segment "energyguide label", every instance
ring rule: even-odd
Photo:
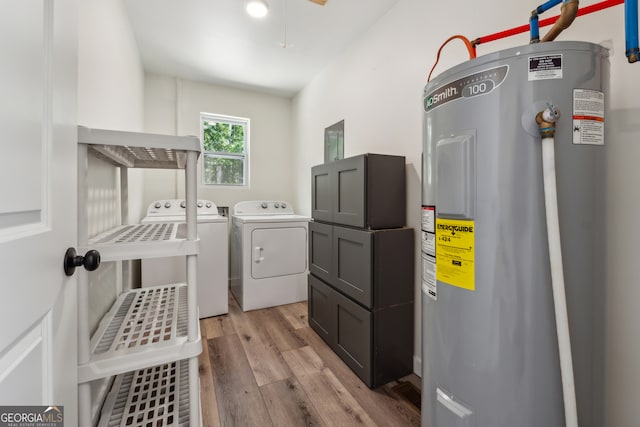
[[[475,225],[474,221],[466,220],[457,220],[436,218],[436,277],[437,281],[472,291],[475,291],[475,255],[474,251],[475,243]]]

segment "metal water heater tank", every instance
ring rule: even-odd
[[[563,399],[546,227],[541,142],[535,115],[551,103],[562,113],[556,125],[555,146],[559,217],[579,426],[604,426],[605,218],[605,127],[609,80],[608,50],[598,45],[581,42],[548,42],[519,47],[493,53],[453,67],[432,80],[424,89],[422,216],[422,424],[427,427],[564,427]]]

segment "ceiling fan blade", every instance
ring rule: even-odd
[[[311,2],[324,6],[326,4],[327,0],[310,0]]]

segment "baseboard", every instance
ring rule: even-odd
[[[414,355],[413,360],[413,369],[415,374],[420,377],[422,376],[422,362],[421,357]]]

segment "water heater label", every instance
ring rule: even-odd
[[[475,290],[475,255],[474,251],[475,243],[475,222],[466,220],[457,220],[436,218],[436,275],[437,281],[469,290]]]
[[[431,299],[437,300],[437,293],[436,270],[436,265],[435,260],[431,257],[424,254],[422,256],[422,289],[424,293],[428,295]]]
[[[422,205],[422,219],[421,223],[422,239],[422,252],[435,257],[435,206],[430,206]]]
[[[422,230],[422,252],[431,256],[435,256],[435,233],[429,233]]]
[[[423,100],[425,112],[428,112],[451,101],[462,98],[469,98],[490,93],[498,87],[505,79],[508,73],[509,65],[504,65],[498,67],[471,74],[439,87],[426,95]]]
[[[573,89],[573,144],[604,145],[604,127],[605,123],[604,110],[604,93],[596,90],[582,89]]]
[[[422,231],[433,233],[435,233],[435,206],[426,206],[422,205],[422,218],[421,225]]]
[[[554,79],[562,79],[563,77],[562,54],[553,54],[555,55],[533,56],[528,58],[528,81]]]

